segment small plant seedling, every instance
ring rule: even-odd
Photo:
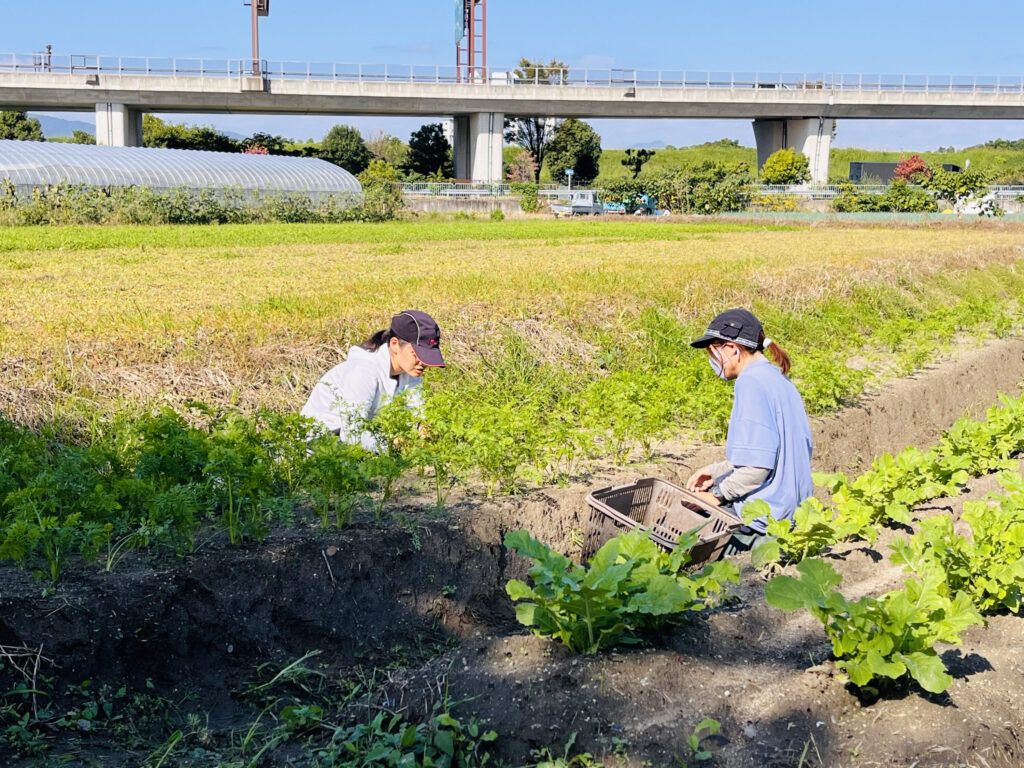
[[[686,744],[692,755],[692,759],[698,762],[704,762],[711,759],[712,753],[700,745],[703,740],[718,733],[720,729],[720,722],[711,718],[706,718],[700,722],[686,739]],[[675,764],[680,768],[687,768],[688,764],[682,757],[674,756]]]
[[[584,752],[572,755],[578,733],[573,731],[561,755],[557,756],[553,754],[550,748],[531,750],[531,757],[536,761],[530,768],[603,768],[603,763],[598,762],[590,752]]]

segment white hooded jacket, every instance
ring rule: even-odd
[[[337,433],[344,442],[362,445],[366,450],[379,451],[379,446],[371,433],[360,428],[365,420],[372,419],[385,404],[398,393],[406,392],[406,404],[419,412],[422,408],[422,379],[404,373],[392,378],[389,347],[386,343],[372,353],[359,346],[352,346],[346,360],[328,371],[315,386],[300,415],[317,420],[328,431]]]

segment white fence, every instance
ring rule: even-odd
[[[514,196],[511,183],[491,184],[466,182],[417,182],[401,184],[403,195],[416,196],[436,196],[460,198],[499,197]],[[883,194],[890,188],[885,185],[751,185],[747,188],[752,194],[773,195],[786,195],[812,199],[833,199],[844,189],[852,188],[859,194]],[[996,194],[997,198],[1004,200],[1011,200],[1024,195],[1024,186],[989,186],[990,191]],[[540,195],[555,196],[568,193],[568,188],[555,185],[544,185],[539,191]]]
[[[513,66],[469,69],[452,65],[410,65],[260,60],[119,56],[86,54],[0,53],[0,72],[91,74],[225,78],[238,78],[257,73],[269,79],[412,83],[483,84],[515,86],[649,88],[672,89],[764,89],[915,93],[1024,93],[1024,75],[982,75],[791,72],[739,72],[696,70],[652,70],[628,68],[571,68],[551,70],[525,69]]]

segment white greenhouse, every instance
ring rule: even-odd
[[[32,141],[0,140],[0,182],[8,180],[19,190],[63,183],[98,187],[129,186],[145,187],[155,190],[182,188],[193,190],[239,190],[249,193],[302,193],[314,198],[330,195],[359,195],[362,190],[358,180],[346,170],[320,159],[312,158],[156,148],[119,147]]]

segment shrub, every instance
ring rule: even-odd
[[[764,184],[783,185],[804,183],[810,179],[809,160],[805,155],[796,152],[791,148],[783,148],[770,155],[766,160],[761,170],[761,178]]]
[[[851,184],[841,185],[841,190],[832,203],[832,210],[836,212],[910,212],[917,213],[938,211],[938,207],[934,197],[923,189],[910,186],[904,179],[896,179],[884,194],[869,194],[861,193]]]
[[[895,179],[911,182],[917,181],[921,178],[929,178],[933,175],[925,162],[916,154],[902,160],[894,170],[894,175]]]
[[[29,194],[21,193],[8,179],[0,183],[0,225],[147,224],[204,224],[281,222],[290,223],[328,223],[350,221],[380,221],[392,219],[403,205],[399,187],[395,182],[374,178],[366,180],[362,199],[352,193],[333,194],[314,199],[303,193],[281,192],[246,192],[238,188],[193,190],[185,188],[154,190],[144,187],[95,187],[62,183],[35,187]]]
[[[799,200],[795,195],[777,194],[756,194],[751,196],[748,207],[752,210],[774,212],[792,212],[800,210]]]
[[[659,207],[678,213],[710,214],[744,209],[749,199],[749,169],[745,163],[727,164],[715,161],[707,161],[682,167],[673,171],[653,173],[646,177],[644,191],[658,202]]]
[[[965,208],[972,204],[977,206],[979,215],[998,215],[1002,213],[993,199],[988,197],[988,187],[989,177],[982,171],[970,168],[957,172],[940,169],[933,172],[931,177],[923,180],[922,185],[933,193],[935,197],[950,204],[959,219],[962,215]]]
[[[531,182],[523,182],[517,183],[513,182],[511,185],[512,192],[520,197],[520,206],[523,211],[529,213],[534,213],[540,210],[539,195],[539,185]]]

